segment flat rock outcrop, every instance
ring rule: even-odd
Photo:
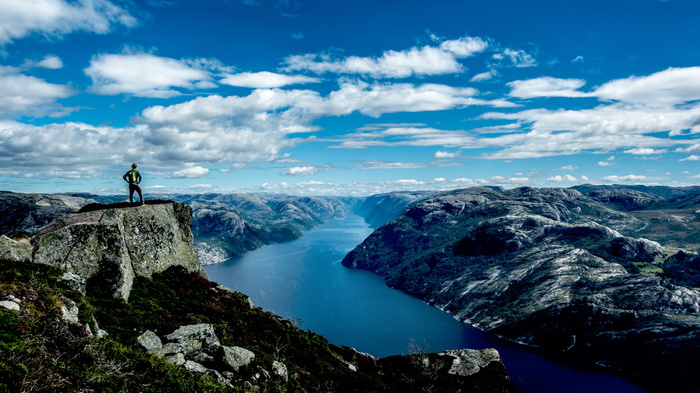
[[[85,278],[89,287],[91,282],[109,288],[114,295],[128,300],[134,277],[139,276],[151,278],[152,274],[162,272],[171,266],[182,266],[188,271],[204,274],[193,246],[193,236],[190,229],[192,213],[190,206],[171,202],[166,203],[124,208],[108,208],[63,216],[45,228],[32,239],[33,249],[32,261],[56,266]]]

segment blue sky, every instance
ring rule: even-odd
[[[700,183],[700,6],[696,0],[531,0],[404,0],[400,1],[288,0],[0,0],[0,178],[2,189],[19,192],[91,192],[101,194],[125,192],[121,175],[136,161],[144,177],[144,192],[266,192],[315,195],[366,195],[397,190],[445,190],[479,185],[565,187],[583,183],[618,184],[696,185]]]

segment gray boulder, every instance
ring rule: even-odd
[[[160,338],[152,331],[148,330],[137,338],[137,342],[149,353],[156,354],[160,354],[163,349],[163,344]]]
[[[492,362],[501,362],[501,358],[499,353],[496,349],[490,348],[489,349],[477,350],[470,349],[450,350],[439,353],[440,356],[452,358],[451,366],[448,373],[453,375],[468,376],[478,373],[483,368],[487,366]]]
[[[225,364],[235,371],[237,371],[242,367],[247,366],[254,360],[255,356],[253,352],[247,349],[239,347],[233,346],[235,347],[221,346],[220,353],[222,359]]]
[[[219,346],[220,344],[218,337],[216,335],[212,325],[208,324],[199,324],[195,325],[190,325],[182,326],[172,333],[166,336],[166,339],[175,346],[181,349],[176,352],[181,352],[185,354],[189,354],[203,349],[208,350]]]

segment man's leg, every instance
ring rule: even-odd
[[[143,198],[141,190],[139,186],[135,186],[135,188],[137,192],[140,199],[140,202],[143,203]]]

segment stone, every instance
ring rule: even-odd
[[[255,356],[253,352],[249,350],[244,348],[238,347],[221,346],[220,352],[221,360],[228,366],[235,371],[237,371],[242,367],[247,366],[254,360]]]
[[[483,368],[492,362],[500,362],[501,358],[499,352],[493,348],[481,350],[466,349],[443,351],[438,355],[452,357],[453,359],[451,367],[448,373],[453,375],[466,376],[472,375],[477,373]]]
[[[288,371],[286,366],[284,363],[277,361],[273,361],[272,366],[272,373],[280,377],[285,380],[286,383],[288,380]]]
[[[10,310],[19,312],[20,310],[20,305],[17,303],[13,301],[7,300],[2,300],[4,301],[0,301],[0,307]]]
[[[188,325],[182,326],[165,337],[170,342],[167,344],[174,344],[180,346],[182,353],[189,354],[202,349],[208,349],[216,347],[220,345],[220,343],[211,324],[198,324],[194,325]]]
[[[168,362],[174,365],[180,366],[185,364],[185,359],[184,354],[180,353],[176,353],[165,357],[164,359]]]
[[[66,297],[61,297],[60,301],[61,305],[62,318],[67,321],[76,324],[80,324],[79,317],[78,319],[79,309],[76,303],[72,300]]]
[[[201,373],[205,373],[209,371],[209,369],[198,363],[190,360],[186,360],[184,363],[184,367],[189,371]]]
[[[74,273],[66,272],[60,277],[59,281],[68,288],[72,290],[78,291],[84,294],[86,293],[86,283],[84,278]]]
[[[137,341],[148,353],[155,354],[161,354],[163,350],[163,344],[161,340],[153,331],[147,330],[147,331],[138,337],[137,336]]]

